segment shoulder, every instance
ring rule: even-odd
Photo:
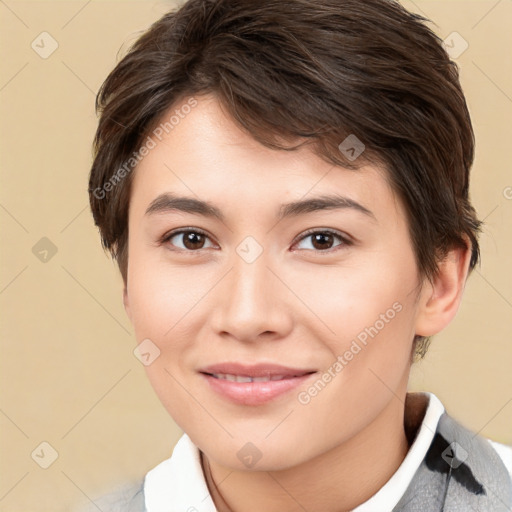
[[[453,440],[462,440],[467,449],[479,446],[480,448],[479,452],[481,457],[487,458],[491,463],[499,466],[502,464],[508,475],[512,480],[512,446],[500,443],[476,433],[469,429],[462,423],[448,413],[438,398],[432,393],[428,393],[430,396],[430,401],[440,414],[436,430],[442,434],[447,438]]]
[[[72,512],[98,512],[99,509],[103,512],[145,512],[144,489],[144,480],[126,483],[116,487],[106,494],[94,499],[89,498],[86,502],[82,501]]]
[[[512,447],[499,443],[472,431],[461,423],[445,413],[441,418],[436,436],[440,434],[448,443],[440,456],[450,467],[455,468],[459,466],[465,470],[453,474],[456,481],[459,476],[460,484],[466,488],[483,489],[482,494],[486,496],[485,510],[495,510],[500,501],[512,506]],[[484,492],[486,488],[491,491]]]
[[[499,443],[490,439],[486,439],[494,449],[499,456],[500,457],[512,478],[512,446],[507,445]]]

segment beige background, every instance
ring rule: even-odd
[[[0,219],[2,231],[0,287],[1,327],[0,470],[0,511],[63,511],[82,500],[95,497],[127,479],[139,477],[168,456],[181,433],[152,393],[143,369],[132,353],[135,341],[121,301],[121,279],[114,264],[104,254],[88,208],[87,179],[91,158],[90,146],[95,127],[94,94],[115,63],[118,50],[172,6],[173,2],[87,1],[32,2],[0,0],[1,68],[0,87],[1,125],[1,164]],[[435,31],[444,38],[456,30],[470,45],[457,60],[476,131],[477,152],[472,181],[472,199],[486,226],[481,240],[483,263],[468,280],[464,302],[453,324],[434,339],[427,358],[413,369],[410,389],[435,391],[452,415],[477,433],[512,445],[512,272],[512,189],[510,123],[512,114],[511,1],[415,1],[403,5],[436,21]],[[45,60],[30,46],[46,30],[60,46]],[[57,247],[57,253],[42,263],[31,250],[45,236]],[[49,461],[50,448],[37,448],[45,440],[59,453],[56,461],[46,470],[35,462]]]

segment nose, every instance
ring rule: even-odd
[[[217,335],[225,337],[232,337],[240,341],[247,342],[286,337],[292,328],[292,316],[290,308],[290,302],[292,294],[283,282],[283,277],[279,278],[279,272],[272,268],[267,256],[264,251],[255,261],[249,263],[235,253],[230,271],[223,278],[221,286],[216,286],[217,292],[213,316],[211,320]]]

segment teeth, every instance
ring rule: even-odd
[[[252,378],[251,377],[239,376],[228,376],[228,378],[233,378],[234,381],[243,383],[252,382]]]
[[[287,377],[283,375],[277,375],[258,377],[243,376],[239,375],[223,374],[212,374],[215,378],[223,380],[227,380],[229,381],[246,383],[253,382],[264,382],[281,380]]]

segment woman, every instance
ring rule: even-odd
[[[424,23],[425,19],[388,0],[283,0],[192,0],[160,19],[142,36],[106,79],[98,96],[100,118],[89,185],[91,208],[104,245],[117,260],[124,282],[124,304],[137,336],[136,351],[160,400],[184,433],[170,457],[148,473],[144,481],[101,502],[101,509],[164,511],[426,511],[509,510],[512,505],[511,449],[478,436],[449,416],[435,394],[406,392],[411,364],[426,353],[430,337],[445,328],[457,313],[467,276],[479,261],[478,235],[481,224],[469,200],[469,174],[475,148],[472,126],[456,68],[440,40]]]

